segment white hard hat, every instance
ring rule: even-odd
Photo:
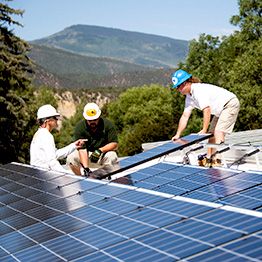
[[[101,111],[99,107],[96,103],[89,103],[87,104],[86,104],[84,108],[83,115],[86,120],[94,120],[99,118],[101,114]]]
[[[38,109],[37,113],[37,117],[38,121],[39,119],[48,118],[54,116],[60,116],[60,115],[52,105],[48,104],[42,106]]]

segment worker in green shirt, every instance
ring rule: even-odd
[[[85,145],[81,148],[71,154],[67,158],[67,165],[72,169],[75,174],[79,175],[83,175],[87,177],[91,175],[92,171],[90,170],[93,168],[99,168],[103,166],[114,165],[118,162],[118,157],[116,151],[118,147],[118,139],[116,129],[112,122],[107,119],[101,117],[101,111],[99,107],[96,103],[87,103],[84,108],[83,113],[84,119],[80,120],[76,125],[74,132],[74,137],[77,139],[86,139]]]

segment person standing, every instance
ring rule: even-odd
[[[47,104],[40,107],[37,112],[37,120],[39,124],[39,128],[34,135],[30,145],[30,165],[56,171],[63,172],[69,172],[60,163],[57,159],[62,159],[67,157],[71,153],[77,149],[81,148],[85,141],[80,139],[72,143],[65,147],[58,149],[56,148],[54,138],[50,131],[58,127],[58,120],[60,115],[52,105]]]
[[[240,107],[239,101],[235,94],[221,87],[206,83],[201,83],[199,79],[193,76],[187,72],[181,69],[179,69],[172,74],[172,88],[176,89],[182,94],[186,96],[183,114],[181,115],[176,133],[172,138],[172,140],[178,139],[186,128],[190,116],[193,109],[196,108],[203,112],[203,123],[202,128],[199,132],[199,134],[211,133],[214,135],[209,139],[209,143],[216,144],[224,143],[226,134],[230,134],[233,130],[238,114]],[[208,148],[207,154],[202,164],[206,166],[214,165],[221,166],[221,160],[215,156],[216,149],[212,148]],[[213,115],[212,122],[211,119],[212,114]]]
[[[87,103],[84,108],[83,113],[84,119],[80,120],[76,125],[74,132],[74,139],[86,139],[85,146],[77,151],[70,154],[67,158],[67,165],[72,169],[74,173],[79,175],[90,176],[92,172],[90,168],[99,168],[103,166],[114,166],[118,161],[118,157],[116,151],[118,147],[118,138],[117,134],[116,129],[112,122],[105,118],[101,118],[101,110],[96,103]]]

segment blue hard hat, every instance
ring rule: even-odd
[[[176,88],[184,82],[191,77],[192,77],[192,75],[181,69],[180,69],[176,71],[172,74],[171,78],[172,76],[172,81],[173,85],[172,88]]]

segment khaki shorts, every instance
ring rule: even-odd
[[[213,117],[210,125],[209,132],[213,133],[216,131],[224,132],[224,133],[228,134],[232,133],[238,114],[240,108],[240,104],[238,99],[237,98],[233,98],[227,103],[225,105],[219,117],[215,116]]]
[[[103,158],[102,156],[97,163],[89,162],[89,168],[99,168],[104,165],[113,165],[118,162],[118,157],[116,152],[114,151],[108,151],[107,153],[103,154]],[[70,164],[77,165],[75,166],[80,166],[79,152],[76,150],[69,155],[68,156],[66,162],[67,162],[67,166],[70,166]],[[92,153],[93,152],[89,152],[89,157]]]

